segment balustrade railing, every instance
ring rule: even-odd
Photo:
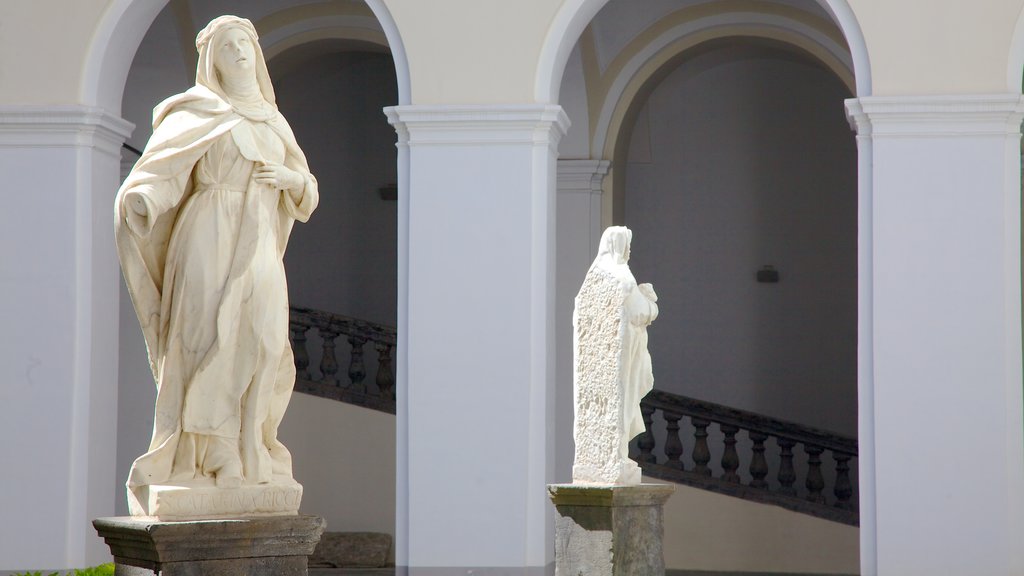
[[[854,439],[753,413],[660,391],[654,389],[640,404],[647,430],[634,440],[633,457],[641,466],[646,475],[778,506],[851,525],[859,525],[855,487],[851,477],[851,465],[856,465],[857,443]],[[822,456],[828,453],[835,466],[825,468]],[[689,420],[689,427],[679,425],[685,418]],[[826,493],[825,486],[831,486],[831,494]],[[797,478],[804,478],[801,486]]]
[[[392,327],[323,311],[292,307],[290,313],[290,331],[296,370],[295,391],[346,402],[395,414],[395,379],[393,365],[393,354],[396,343],[396,330]],[[340,377],[338,338],[349,345],[342,349],[343,361],[347,357],[347,366]],[[367,364],[372,367],[371,385],[367,384]]]
[[[854,439],[753,413],[654,389],[640,402],[647,431],[636,437],[631,448],[645,475],[786,508],[854,526],[859,523],[855,483],[857,443]],[[296,369],[296,391],[395,414],[395,380],[393,362],[397,331],[392,327],[327,312],[293,307],[289,322]],[[835,466],[825,466],[830,459]]]

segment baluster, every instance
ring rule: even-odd
[[[306,346],[307,340],[306,333],[310,327],[305,324],[293,322],[290,325],[293,354],[296,371],[296,379],[307,380],[311,379],[308,371],[309,359],[308,351]]]
[[[848,454],[833,452],[833,458],[836,462],[836,477],[834,491],[836,498],[835,507],[846,510],[853,510],[853,506],[851,499],[853,491],[849,471],[849,462],[852,456]]]
[[[793,463],[793,454],[792,449],[795,444],[793,440],[777,437],[777,444],[779,445],[781,452],[780,456],[781,460],[778,474],[778,478],[780,485],[779,492],[783,494],[796,495],[796,490],[793,486],[796,480],[796,476]]]
[[[321,326],[319,331],[322,338],[323,354],[321,360],[320,369],[322,376],[322,382],[337,385],[339,384],[337,378],[338,366],[335,351],[335,340],[339,333],[334,329],[329,327]]]
[[[821,470],[821,461],[820,456],[823,451],[823,448],[805,444],[804,449],[808,456],[808,470],[805,485],[808,490],[807,500],[818,503],[824,504],[826,501],[823,491],[825,485]]]
[[[376,383],[382,398],[391,399],[395,399],[395,392],[394,388],[395,380],[391,365],[391,357],[393,346],[385,342],[375,341],[374,346],[378,354],[378,369],[376,379]]]
[[[718,426],[725,436],[724,441],[725,446],[721,462],[722,467],[724,472],[721,478],[727,482],[740,483],[740,477],[736,472],[739,466],[739,459],[736,447],[737,440],[735,436],[739,429],[737,426],[721,424]]]
[[[751,477],[750,486],[756,488],[767,488],[768,484],[765,479],[768,473],[768,467],[765,455],[765,445],[768,435],[760,432],[749,431],[749,436],[753,444],[752,449],[753,453],[749,469]]]
[[[700,418],[692,417],[691,421],[695,428],[695,443],[693,453],[693,458],[695,465],[693,472],[707,476],[711,476],[711,471],[707,465],[711,460],[707,439],[708,435],[707,428],[711,422]]]
[[[351,383],[351,389],[355,391],[365,393],[366,391],[364,381],[366,374],[363,358],[364,354],[363,347],[366,341],[365,337],[353,335],[347,339],[351,346],[351,358],[348,372],[348,376]]]
[[[656,457],[653,453],[656,443],[652,429],[652,417],[655,411],[653,407],[647,404],[641,403],[640,408],[645,427],[645,432],[641,433],[637,440],[637,446],[640,452],[636,459],[639,463],[656,463]]]
[[[663,410],[663,416],[666,422],[666,429],[667,435],[664,450],[667,460],[665,465],[672,468],[683,470],[684,466],[681,457],[683,453],[683,448],[679,433],[680,428],[679,421],[683,415]]]

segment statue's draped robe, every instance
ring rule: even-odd
[[[244,484],[291,480],[291,456],[276,436],[294,384],[294,365],[288,338],[288,299],[282,258],[294,220],[306,221],[318,203],[317,185],[285,119],[275,111],[243,115],[206,87],[197,86],[164,102],[154,111],[154,135],[118,194],[115,232],[121,265],[145,336],[157,389],[154,429],[149,451],[136,460],[128,477],[129,503],[133,514],[141,513],[142,487],[157,484],[186,484],[214,475],[220,467],[240,457]],[[255,182],[252,175],[256,163],[282,164],[304,176],[304,187],[297,203],[289,194]],[[128,199],[145,201],[149,216],[138,216],[127,204]]]
[[[641,480],[640,468],[628,456],[628,441],[646,430],[639,403],[653,388],[652,364],[647,348],[647,326],[658,316],[656,298],[650,285],[638,286],[627,264],[631,233],[623,227],[611,227],[603,234],[598,255],[587,274],[576,298],[573,317],[574,337],[574,431],[575,449],[573,479],[574,483],[620,484],[638,484]]]

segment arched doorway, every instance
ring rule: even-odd
[[[842,427],[854,436],[858,428],[856,404],[871,409],[870,369],[863,371],[865,362],[870,363],[870,331],[858,330],[858,323],[870,318],[870,293],[858,290],[870,277],[870,215],[863,208],[870,205],[870,182],[863,179],[863,158],[859,180],[854,141],[843,119],[843,100],[857,93],[867,95],[870,89],[865,48],[847,6],[837,3],[766,5],[722,1],[694,6],[681,2],[661,16],[653,8],[645,12],[613,0],[607,3],[578,2],[566,7],[557,19],[570,38],[579,38],[572,47],[549,43],[541,61],[553,64],[539,71],[537,97],[557,97],[574,123],[560,147],[559,174],[558,319],[566,318],[571,313],[572,299],[596,245],[598,230],[613,223],[645,228],[650,224],[631,218],[627,202],[630,146],[641,109],[657,85],[687,58],[710,60],[721,57],[738,38],[746,39],[745,55],[734,54],[730,66],[749,59],[759,50],[775,50],[773,58],[782,62],[793,56],[831,84],[823,118],[830,115],[832,138],[841,139],[844,159],[836,176],[844,182],[843,209],[843,321],[831,334],[841,340],[845,386],[828,400],[845,412]],[[864,486],[861,495],[861,531],[864,556],[872,555],[873,527],[871,486]],[[588,169],[592,180],[587,201],[583,203],[565,173]],[[661,236],[647,246],[650,260],[667,265],[678,246],[666,246]],[[564,422],[571,422],[571,398],[560,395],[557,425],[559,442],[566,436]],[[763,117],[765,109],[733,102],[749,115],[742,119],[753,130],[762,130],[771,123],[748,116],[756,110]],[[634,205],[632,209],[663,220],[676,213],[664,206]],[[560,360],[557,390],[571,389],[571,369]],[[757,318],[762,307],[757,304],[744,319],[778,327],[778,319]],[[558,88],[543,76],[557,60],[567,63],[557,74]],[[746,270],[736,280],[755,287],[755,271],[763,262]],[[752,150],[756,161],[778,160],[773,150]],[[870,469],[874,460],[869,450],[861,454],[861,469]],[[645,265],[638,256],[642,248],[637,231],[633,255],[637,266]],[[559,445],[560,461],[571,460],[571,445]],[[674,376],[660,371],[655,358],[655,383]],[[668,285],[680,282],[678,267],[667,278]],[[856,536],[854,532],[849,555],[856,560]],[[664,131],[663,115],[649,123]],[[660,356],[679,359],[678,347]],[[566,327],[557,341],[572,342]],[[572,354],[567,347],[558,352],[561,360]],[[603,18],[613,26],[594,25]],[[595,198],[601,198],[600,209],[595,210]],[[658,330],[652,327],[652,346]],[[663,232],[672,222],[662,222]]]
[[[400,102],[407,87],[402,71],[404,56],[391,57],[387,35],[395,28],[378,22],[374,10],[387,14],[382,4],[335,3],[309,6],[298,2],[261,11],[240,3],[236,10],[256,23],[278,90],[278,101],[308,155],[328,202],[321,201],[322,216],[306,232],[299,226],[286,259],[294,303],[355,315],[353,301],[363,301],[359,311],[392,326],[396,323],[397,202],[393,191],[398,180],[393,133],[380,109]],[[291,431],[282,427],[282,436],[291,435],[297,462],[296,475],[306,483],[306,499],[324,515],[336,515],[335,530],[369,530],[394,534],[395,500],[395,422],[393,416],[337,415],[338,403],[297,398],[292,405]],[[99,67],[96,98],[116,107],[138,127],[128,144],[140,150],[148,138],[149,110],[162,99],[192,86],[195,64],[194,33],[217,14],[201,3],[174,1],[160,11],[128,2],[115,5],[109,27],[134,40],[139,49],[114,40],[95,49],[105,59]],[[146,448],[152,408],[152,386],[144,368],[145,351],[127,295],[121,291],[121,355],[119,405],[118,483],[122,482],[131,460]],[[360,454],[323,457],[331,451],[318,444],[345,436]],[[337,485],[357,486],[361,481],[373,489],[351,491],[351,504],[338,497]],[[380,463],[380,471],[347,466],[353,460]],[[108,94],[110,84],[124,87],[124,98]],[[118,49],[135,55],[126,63],[111,53]],[[329,426],[329,431],[309,428],[314,422]],[[337,478],[346,474],[360,474],[357,480]],[[380,188],[391,190],[389,197],[381,198]],[[366,362],[375,362],[371,345]],[[123,496],[116,501],[123,513]],[[128,167],[135,159],[126,153]],[[313,457],[299,456],[305,450]]]

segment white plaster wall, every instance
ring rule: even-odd
[[[0,509],[5,520],[0,523],[0,559],[4,568],[28,568],[34,566],[56,566],[67,560],[68,530],[85,530],[88,526],[67,526],[71,514],[68,481],[73,475],[69,438],[73,430],[73,390],[77,377],[75,358],[76,336],[71,318],[76,317],[75,228],[74,196],[58,192],[76,190],[75,153],[73,149],[0,150],[0,168],[20,190],[39,189],[52,191],[48,204],[56,209],[41,210],[38,198],[28,195],[6,194],[0,229],[0,291],[4,296],[0,303],[0,382],[0,403],[5,409],[0,425],[4,440],[0,447],[0,467],[8,471],[1,482]],[[51,534],[50,538],[25,539],[24,534]]]
[[[846,89],[830,72],[773,47],[733,43],[685,61],[656,88],[636,120],[625,181],[625,223],[634,230],[631,266],[638,281],[653,283],[659,295],[660,316],[649,331],[657,388],[856,436],[856,146],[841,110]],[[775,265],[782,279],[778,284],[757,284],[754,273],[763,265]]]
[[[733,573],[753,572],[760,574],[766,573],[859,574],[859,528],[820,519],[769,505],[751,502],[677,484],[676,491],[664,505],[664,556],[667,569]],[[645,478],[644,482],[659,482]]]
[[[303,486],[303,499],[299,513],[324,516],[329,531],[371,531],[395,535],[395,419],[393,415],[301,394],[294,394],[280,429],[280,437],[292,454],[294,475]]]

